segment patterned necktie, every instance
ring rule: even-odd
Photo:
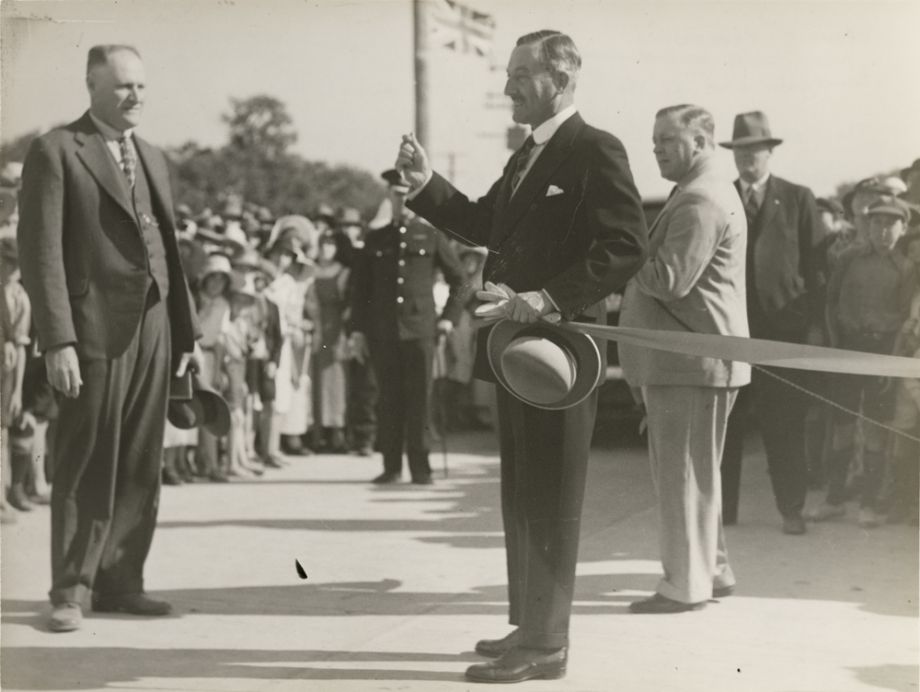
[[[531,153],[535,145],[534,140],[532,136],[528,136],[516,155],[511,179],[512,183],[511,190],[513,195],[517,189],[523,178],[529,162]]]
[[[125,175],[131,188],[135,186],[136,177],[137,159],[133,144],[128,136],[124,135],[119,140],[120,151],[122,162],[122,168]]]
[[[759,210],[759,203],[757,198],[757,194],[754,188],[750,187],[748,190],[747,196],[744,205],[745,211],[749,222],[752,222],[757,217]]]

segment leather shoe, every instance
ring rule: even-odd
[[[49,630],[53,632],[67,632],[79,629],[82,623],[82,611],[80,605],[73,603],[54,604],[48,623]]]
[[[92,608],[94,612],[115,613],[122,613],[145,616],[164,616],[171,613],[172,607],[168,602],[155,600],[142,593],[137,593],[117,596],[111,596],[107,597],[101,596],[93,599]]]
[[[411,479],[413,484],[422,485],[432,485],[434,482],[431,474],[427,474],[423,475],[415,476]]]
[[[487,639],[479,640],[475,646],[475,652],[481,655],[492,658],[496,658],[502,655],[514,647],[519,645],[521,641],[520,629],[516,628],[503,638],[497,639]]]
[[[8,493],[8,501],[11,506],[20,511],[32,511],[34,508],[27,495],[23,486],[17,483],[11,486]]]
[[[401,474],[397,472],[385,472],[380,475],[376,477],[372,481],[372,483],[377,484],[389,484],[397,482],[401,479]]]
[[[734,593],[735,589],[735,585],[726,585],[728,586],[713,587],[712,595],[713,599],[729,597]]]
[[[513,647],[496,660],[470,666],[466,671],[466,678],[470,681],[492,683],[514,683],[532,679],[557,679],[565,676],[567,663],[567,649],[563,647],[559,649],[550,650],[520,647]]]
[[[691,603],[686,603],[668,598],[656,592],[654,595],[647,599],[633,602],[629,606],[630,612],[638,614],[669,614],[685,612],[703,609],[706,604],[705,602]]]
[[[782,532],[788,535],[802,535],[806,533],[806,525],[802,515],[796,515],[794,516],[787,516],[783,518]]]

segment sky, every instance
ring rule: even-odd
[[[774,173],[811,187],[819,196],[832,193],[838,184],[905,166],[920,156],[920,97],[913,74],[920,63],[920,0],[833,1],[829,0],[771,1],[467,0],[467,4],[496,18],[492,58],[459,54],[435,46],[429,51],[430,153],[437,168],[451,175],[469,195],[483,194],[498,175],[508,155],[503,134],[511,122],[507,99],[501,95],[507,58],[517,36],[539,28],[556,28],[572,35],[584,58],[575,100],[586,121],[616,134],[625,144],[640,193],[648,197],[665,194],[671,185],[660,178],[650,147],[654,113],[663,106],[691,102],[708,108],[715,116],[717,140],[729,139],[735,114],[756,109],[767,112],[774,135],[785,140],[773,153]],[[412,0],[65,0],[2,0],[0,34],[0,137],[3,141],[77,118],[89,105],[84,80],[86,51],[96,43],[133,43],[144,56],[148,82],[146,112],[139,133],[155,144],[169,147],[190,140],[217,147],[227,139],[220,115],[229,111],[229,99],[268,93],[286,103],[300,136],[295,149],[308,159],[350,164],[376,173],[392,165],[401,134],[414,129]],[[727,177],[734,173],[730,153],[720,149],[719,162]]]

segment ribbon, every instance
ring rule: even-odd
[[[559,328],[574,331],[605,340],[612,340],[637,346],[687,355],[744,362],[756,365],[824,372],[886,377],[920,378],[920,359],[847,350],[744,337],[599,325],[587,323],[562,321],[555,325]]]

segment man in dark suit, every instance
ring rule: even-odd
[[[391,169],[382,174],[388,184],[392,218],[382,226],[370,229],[363,248],[358,249],[353,257],[352,282],[352,348],[360,360],[365,361],[369,355],[379,389],[377,409],[377,447],[383,456],[384,472],[372,481],[378,484],[394,483],[401,478],[403,451],[405,447],[412,483],[424,485],[431,484],[428,425],[433,353],[436,334],[449,332],[458,321],[463,308],[458,295],[464,276],[458,258],[443,235],[418,219],[410,219],[404,208],[404,198],[408,188],[397,170]],[[450,295],[440,317],[436,313],[433,291],[436,270],[441,270],[450,288]]]
[[[49,447],[55,470],[51,504],[52,612],[48,627],[57,632],[80,627],[83,599],[91,593],[93,611],[154,615],[170,613],[170,605],[144,595],[143,569],[154,531],[158,504],[162,443],[171,371],[184,372],[194,354],[197,322],[182,269],[176,240],[167,164],[164,155],[134,134],[143,110],[145,81],[143,65],[136,50],[128,45],[95,46],[89,51],[86,81],[90,97],[90,110],[73,123],[35,139],[25,160],[18,231],[23,282],[32,301],[34,321],[51,384],[61,396],[59,416]]]
[[[822,273],[817,261],[823,233],[814,196],[808,188],[789,182],[769,173],[769,162],[773,149],[783,141],[772,136],[766,117],[761,111],[736,115],[732,140],[720,145],[732,150],[739,176],[735,184],[744,206],[748,224],[746,280],[748,318],[752,337],[797,343],[820,343],[823,320]],[[806,533],[802,514],[807,490],[804,427],[808,401],[797,389],[777,379],[763,369],[755,367],[747,394],[743,393],[730,416],[722,461],[723,523],[736,523],[745,422],[745,398],[751,397],[764,441],[769,473],[778,509],[783,518],[783,532],[793,535]],[[807,383],[806,376],[785,369],[781,376],[801,385]]]
[[[483,276],[511,296],[502,310],[507,318],[530,323],[555,310],[565,318],[601,322],[605,320],[604,297],[621,288],[642,265],[647,255],[647,231],[640,201],[622,144],[613,135],[586,125],[574,107],[574,90],[582,60],[571,38],[557,31],[540,31],[521,37],[510,56],[505,94],[511,98],[513,119],[534,129],[521,149],[511,157],[501,177],[479,201],[471,201],[430,168],[426,153],[411,134],[404,137],[397,162],[412,186],[409,207],[464,243],[489,247]],[[503,639],[479,641],[477,651],[498,660],[469,667],[466,677],[481,682],[508,682],[564,676],[567,660],[568,635],[586,469],[597,404],[597,391],[572,408],[550,411],[527,405],[497,387],[503,512],[509,584],[510,623],[517,627]],[[475,367],[476,377],[496,381],[480,346]]]

